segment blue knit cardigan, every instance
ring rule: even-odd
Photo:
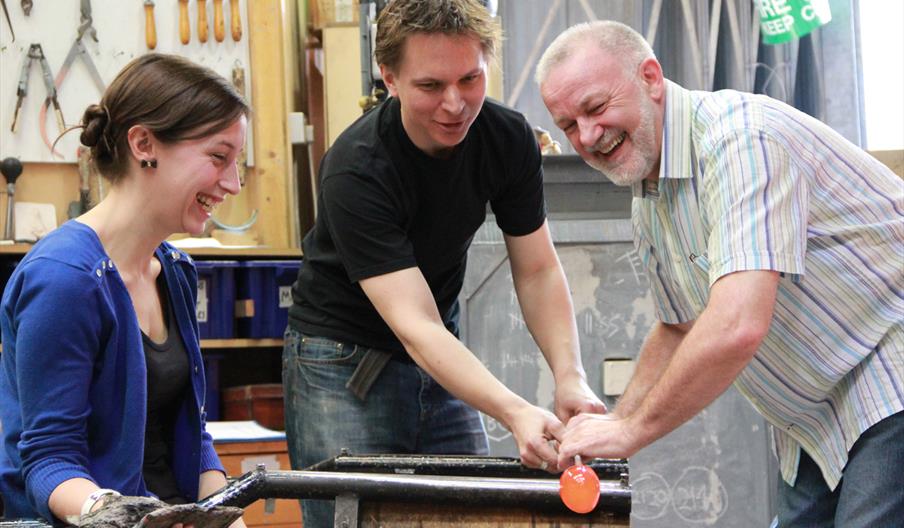
[[[48,506],[49,495],[59,484],[79,476],[126,495],[148,496],[142,475],[147,399],[147,375],[140,329],[127,289],[95,232],[84,224],[71,220],[40,241],[17,266],[4,291],[0,311],[3,350],[0,356],[0,421],[3,441],[0,447],[0,488],[7,518],[40,518],[55,520]],[[191,257],[164,242],[156,251],[191,367],[191,384],[175,418],[173,468],[180,491],[189,500],[197,499],[200,472],[223,469],[205,427],[205,382],[195,314],[197,274]]]

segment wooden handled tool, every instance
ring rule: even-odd
[[[179,0],[179,18],[180,40],[183,45],[187,45],[190,40],[190,25],[188,9],[188,0]]]
[[[239,42],[242,36],[242,24],[241,24],[239,0],[230,0],[231,12],[231,32],[233,40]]]
[[[146,30],[146,42],[148,49],[155,49],[157,41],[154,17],[154,4],[153,0],[145,0],[144,3]]]
[[[201,43],[206,43],[208,39],[208,23],[206,11],[206,6],[207,0],[198,0],[197,6],[198,26],[198,38]]]
[[[237,42],[241,40],[242,34],[242,26],[240,12],[240,0],[230,0],[231,33],[234,41]]]
[[[245,71],[240,61],[236,60],[232,73],[232,79],[233,85],[238,93],[244,97],[246,93],[245,78]],[[246,145],[243,145],[240,151],[236,162],[239,179],[241,187],[245,187],[245,179],[247,171],[247,156]]]
[[[223,42],[225,35],[223,7],[223,0],[213,0],[214,10],[214,35],[217,42]]]

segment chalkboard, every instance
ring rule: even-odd
[[[777,466],[771,453],[767,423],[737,391],[731,388],[702,413],[666,437],[638,453],[630,462],[633,503],[632,526],[656,528],[691,526],[747,527],[768,525],[773,515]],[[581,355],[590,386],[601,395],[601,369],[604,359],[635,358],[655,317],[647,278],[633,249],[630,220],[552,220],[549,225],[572,293],[581,345]],[[501,233],[491,219],[478,232],[469,253],[468,270],[461,298],[463,341],[503,383],[528,401],[552,410],[554,381],[546,362],[526,329],[512,284],[510,267]],[[517,449],[510,433],[492,418],[484,416],[493,456],[518,456]],[[602,398],[611,407],[615,400]]]
[[[27,95],[23,101],[16,133],[10,131],[17,99],[17,89],[23,64],[31,43],[40,43],[54,76],[56,76],[76,38],[80,21],[80,0],[34,0],[30,16],[25,16],[19,1],[7,0],[7,5],[15,36],[14,43],[4,15],[0,24],[0,157],[14,156],[25,162],[74,162],[79,132],[71,132],[61,139],[55,148],[63,157],[55,157],[40,137],[39,112],[47,95],[39,64],[35,61],[30,67]],[[209,34],[206,44],[199,43],[197,29],[197,0],[189,2],[191,39],[188,45],[181,44],[179,34],[179,0],[156,0],[154,9],[157,38],[156,52],[179,54],[211,68],[228,79],[232,79],[232,69],[238,65],[245,69],[245,96],[251,101],[251,78],[248,41],[249,35],[245,5],[247,0],[240,0],[242,36],[238,42],[233,41],[230,32],[230,0],[224,0],[225,40],[216,43],[213,30],[213,1],[206,2]],[[98,42],[86,35],[82,40],[104,83],[109,84],[122,67],[134,58],[148,52],[145,40],[145,13],[142,1],[92,0],[90,4]],[[101,92],[92,79],[85,64],[78,57],[62,83],[58,97],[66,127],[77,124],[86,107],[100,100]],[[53,113],[49,111],[46,117],[46,130],[51,142],[60,134]],[[249,159],[254,149],[248,144]]]

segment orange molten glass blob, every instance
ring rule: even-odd
[[[559,494],[564,504],[572,511],[583,514],[590,512],[596,507],[600,494],[600,481],[592,468],[584,465],[575,465],[568,468],[560,477],[560,487]]]

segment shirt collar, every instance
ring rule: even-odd
[[[663,132],[659,178],[659,182],[668,179],[687,179],[692,177],[691,125],[691,92],[665,78],[666,90],[665,107],[663,121]],[[649,197],[654,198],[658,192],[653,192],[648,188],[644,189],[644,180],[632,184],[632,192],[635,197]]]

